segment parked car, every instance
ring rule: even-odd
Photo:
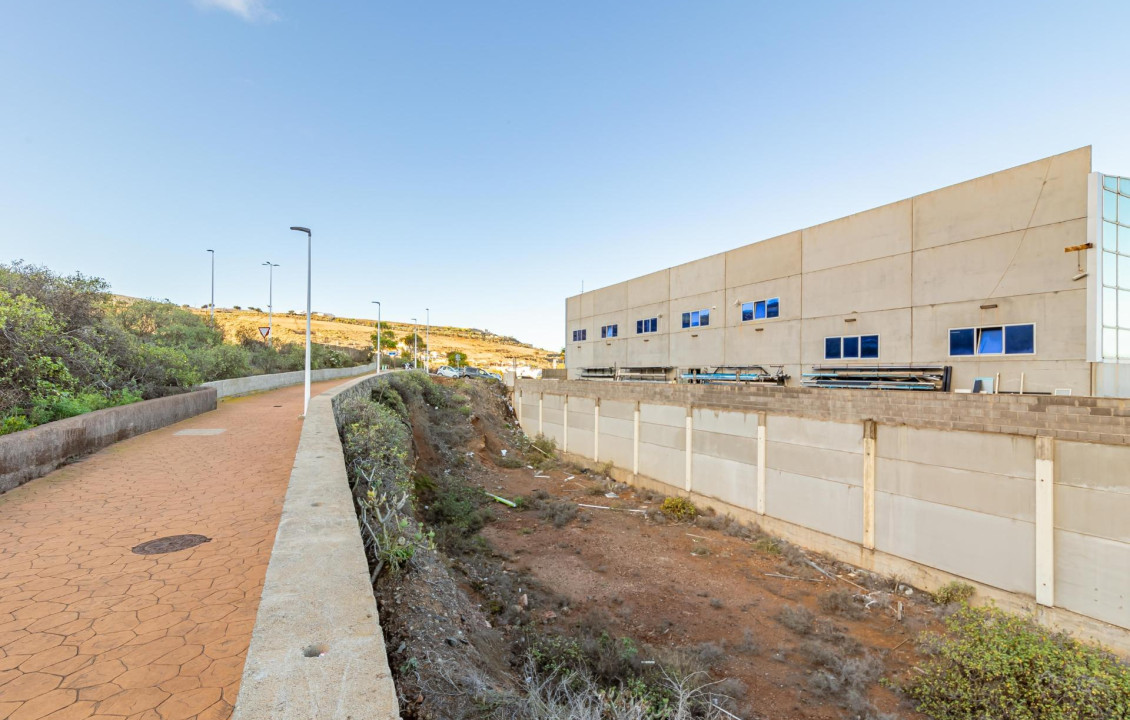
[[[445,365],[440,367],[436,371],[436,375],[447,378],[457,378],[461,376],[460,370]]]
[[[498,380],[500,378],[496,375],[475,367],[466,367],[462,369],[462,377],[473,378],[486,378]]]

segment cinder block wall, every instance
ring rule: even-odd
[[[598,465],[612,463],[618,479],[682,494],[754,522],[803,546],[876,571],[900,575],[929,590],[956,578],[977,584],[981,595],[1013,608],[1030,609],[1045,623],[1079,632],[1130,654],[1130,472],[1130,408],[1124,400],[1049,396],[993,396],[766,387],[703,386],[520,379],[513,399],[525,432],[549,436],[572,458]]]

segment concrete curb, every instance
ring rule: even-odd
[[[217,394],[214,388],[201,388],[189,392],[91,412],[0,437],[0,494],[47,474],[74,458],[97,451],[119,441],[173,424],[216,408]]]
[[[233,720],[292,719],[358,719],[391,720],[399,717],[395,686],[392,679],[335,418],[335,408],[342,398],[366,392],[378,376],[370,374],[312,398],[301,436],[265,580]]]
[[[234,378],[203,383],[203,387],[210,387],[216,390],[218,398],[237,396],[266,391],[303,383],[304,379],[304,371],[298,371]],[[311,371],[312,382],[316,382],[357,376],[375,372],[375,362],[370,364],[346,368],[327,368]]]

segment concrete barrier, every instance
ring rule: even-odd
[[[312,398],[303,428],[262,593],[233,720],[289,719],[308,720],[359,718],[383,720],[399,718],[395,687],[392,679],[335,418],[335,409],[341,399],[367,391],[378,376],[371,374]]]
[[[1130,656],[1130,477],[1123,469],[1130,465],[1130,405],[1126,400],[1051,396],[961,395],[942,393],[571,381],[519,380],[513,399],[519,423],[526,432],[551,437],[571,461],[599,468],[608,463],[616,480],[689,497],[811,550],[932,590],[956,579],[975,585],[980,599],[992,600],[1009,609],[1031,611],[1042,623],[1091,638]]]
[[[230,397],[265,391],[303,383],[304,379],[304,371],[298,371],[252,376],[207,382],[202,385],[216,389],[218,398]],[[375,369],[375,363],[347,368],[328,368],[311,371],[312,382],[344,378],[373,373]]]
[[[97,451],[113,443],[169,425],[216,408],[217,392],[212,388],[202,388],[190,392],[91,412],[0,437],[0,494],[50,472],[74,458]]]

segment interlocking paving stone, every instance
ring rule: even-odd
[[[174,719],[223,720],[231,716],[300,431],[303,387],[297,386],[253,396],[223,400],[216,411],[114,445],[0,496],[0,720]],[[212,541],[169,554],[137,555],[130,550],[142,542],[179,534],[204,534]],[[315,394],[349,379],[314,384]]]

